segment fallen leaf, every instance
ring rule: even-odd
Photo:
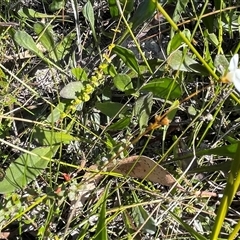
[[[116,164],[111,163],[107,164],[104,168],[106,172],[110,172],[119,173],[124,176],[137,178],[147,180],[167,186],[171,186],[175,184],[181,190],[185,190],[182,186],[178,184],[175,178],[166,170],[156,162],[150,158],[145,156],[139,156],[135,155],[137,156],[133,156],[120,160],[118,160]],[[103,177],[104,175],[97,173],[99,170],[97,165],[93,165],[88,168],[88,172],[85,173],[81,182],[82,183],[81,188],[78,193],[78,198],[70,203],[74,209],[74,213],[71,211],[69,215],[74,216],[78,215],[81,210],[85,204],[86,201],[89,197],[92,191],[95,190],[99,182]]]
[[[112,164],[107,165],[107,171],[109,171],[119,173],[125,176],[129,176],[132,177],[151,181],[155,183],[159,183],[166,186],[171,186],[177,182],[175,178],[166,170],[156,162],[150,158],[145,156],[139,156],[135,155],[137,156],[132,156],[118,161],[116,165]],[[176,187],[182,188],[178,183]]]

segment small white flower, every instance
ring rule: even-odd
[[[239,56],[240,55],[236,54],[231,58],[229,66],[229,72],[224,76],[223,81],[232,82],[233,82],[234,85],[236,89],[240,92],[240,69],[238,69]]]

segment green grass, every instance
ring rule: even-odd
[[[231,57],[239,52],[239,8],[234,1],[179,1],[159,3],[154,0],[143,0],[139,5],[133,1],[88,1],[84,4],[76,1],[45,1],[40,3],[24,4],[19,1],[3,1],[0,5],[0,154],[1,161],[0,182],[1,203],[0,208],[0,231],[5,238],[9,234],[23,239],[29,234],[37,239],[69,239],[73,236],[80,239],[237,239],[240,225],[236,196],[240,182],[239,94],[232,83],[225,83]]]

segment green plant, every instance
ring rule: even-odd
[[[235,208],[233,200],[239,184],[239,97],[224,80],[229,77],[229,60],[239,52],[238,6],[232,1],[178,1],[174,4],[150,0],[144,0],[138,5],[135,1],[109,0],[104,4],[91,0],[79,6],[77,1],[57,1],[43,2],[45,11],[38,6],[22,6],[21,2],[16,3],[14,12],[8,3],[6,9],[0,4],[2,22],[17,21],[19,25],[0,24],[1,31],[0,90],[0,143],[3,177],[0,182],[1,203],[0,210],[0,229],[5,235],[13,223],[18,223],[18,234],[22,235],[31,225],[39,239],[52,238],[66,238],[74,234],[80,239],[149,239],[153,238],[176,239],[234,239],[239,232],[239,220],[228,221],[228,211]],[[160,47],[155,58],[149,57],[155,48],[147,49],[148,40],[153,47],[157,40]],[[218,191],[225,189],[220,206],[215,205]],[[138,31],[155,40],[138,38]],[[160,185],[169,186],[161,190]],[[111,23],[107,28],[106,20]]]

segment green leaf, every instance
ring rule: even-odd
[[[208,34],[209,39],[213,44],[216,48],[219,44],[219,42],[218,38],[215,33],[212,33]]]
[[[69,143],[74,140],[76,138],[67,133],[61,132],[54,132],[54,131],[37,128],[35,128],[33,132],[33,138],[37,141],[40,143],[38,144],[50,146],[55,145],[61,143]]]
[[[132,12],[133,10],[134,4],[134,0],[121,0],[119,1],[122,8],[124,12],[124,15],[126,15]],[[120,17],[120,13],[118,7],[116,3],[116,0],[108,0],[109,9],[110,11],[111,17],[116,18],[116,17]]]
[[[177,110],[178,112],[179,105],[179,101],[177,100],[175,101],[174,101],[169,109],[169,111],[166,116],[167,116],[170,121],[172,121],[175,117]]]
[[[148,63],[153,72],[157,70],[156,69],[160,71],[165,71],[162,63],[164,62],[161,60],[151,59],[147,61],[149,62]],[[145,75],[149,76],[149,68],[143,61],[139,66],[140,75]],[[138,78],[138,74],[135,71],[131,70],[128,72],[128,76],[132,79],[134,78]],[[163,66],[161,67],[158,66]]]
[[[207,149],[198,151],[197,156],[198,155],[199,156],[198,154],[203,155],[209,155],[214,154],[220,156],[224,156],[232,158],[234,157],[237,149],[238,144],[237,143],[233,143],[235,144],[232,144],[225,146],[220,147],[212,149]]]
[[[183,42],[182,38],[179,33],[176,33],[170,41],[169,41],[167,49],[167,54],[169,54],[176,50],[177,49],[183,44]],[[181,32],[190,40],[191,36],[191,34],[189,30],[187,29],[183,29],[185,30]]]
[[[109,9],[110,11],[111,17],[116,18],[114,17],[119,17],[120,15],[120,13],[118,7],[116,3],[116,0],[108,0]]]
[[[148,107],[150,102],[150,104],[152,104],[151,101],[153,100],[149,101],[147,100],[152,99],[152,94],[150,93],[139,97],[135,103],[134,108],[134,116],[138,116],[142,111],[146,110],[150,113],[149,114],[151,113],[151,108]]]
[[[174,22],[178,22],[179,21],[181,16],[182,16],[182,13],[186,11],[186,7],[189,1],[190,0],[180,0],[182,1],[178,1],[177,0],[176,5],[173,16],[173,20]]]
[[[34,53],[39,56],[43,56],[42,52],[38,49],[36,44],[30,35],[28,34],[24,31],[16,31],[16,33],[14,35],[14,39],[18,44],[19,45],[24,48]]]
[[[6,171],[6,175],[4,179],[0,184],[0,193],[2,194],[6,193],[10,193],[18,189],[21,189],[25,187],[32,181],[36,179],[43,171],[47,166],[49,162],[49,161],[46,160],[42,158],[42,157],[51,159],[55,154],[59,147],[60,146],[51,147],[42,147],[36,148],[30,152],[33,154],[24,153],[9,166]]]
[[[195,72],[200,73],[206,75],[207,73],[206,69],[196,61],[190,57],[186,54],[179,50],[177,50],[170,55],[168,59],[168,63],[174,71],[175,70],[176,70],[188,72]]]
[[[120,2],[123,7],[122,7],[124,11],[124,13],[125,15],[131,13],[134,9],[134,5],[135,1],[133,0],[120,0]]]
[[[120,130],[125,129],[128,125],[129,127],[130,121],[131,123],[131,118],[129,117],[125,117],[121,119],[120,119],[116,122],[110,125],[107,129],[110,130]]]
[[[75,78],[79,81],[81,80],[84,81],[88,79],[87,74],[84,69],[80,67],[75,67],[77,68],[73,68],[72,67],[71,72]]]
[[[203,166],[191,169],[187,172],[187,174],[200,173],[206,172],[205,173],[224,171],[228,172],[230,169],[231,165],[231,161],[227,161],[227,162],[218,163],[214,165],[207,166]]]
[[[149,113],[145,112],[147,111],[142,111],[140,114],[138,124],[139,122],[139,127],[141,132],[146,129],[147,125],[148,127],[149,115],[150,117]]]
[[[132,26],[133,31],[137,27],[142,24],[152,16],[156,9],[156,5],[155,1],[149,0],[142,0],[138,8],[135,11],[130,21],[133,25]]]
[[[111,64],[108,64],[106,68],[103,69],[104,74],[109,75],[112,77],[116,76],[118,74],[116,69],[114,65],[110,63]]]
[[[60,42],[56,45],[56,49],[55,53],[57,54],[57,59],[63,59],[69,51],[69,50],[72,46],[72,42],[76,39],[76,34],[72,32],[71,32],[63,38],[61,42]]]
[[[156,9],[156,2],[158,1],[148,0],[142,0],[138,7],[134,12],[133,16],[130,18],[129,23],[129,28],[132,28],[132,32],[133,31],[139,26],[144,23],[149,19],[151,18]],[[129,35],[129,29],[127,28],[118,41],[118,44],[121,44]]]
[[[82,83],[78,81],[79,82],[71,82],[66,85],[60,92],[60,96],[63,98],[68,99],[75,99],[80,96],[81,92],[83,89],[84,88]]]
[[[94,22],[95,22],[94,12],[91,2],[88,0],[86,4],[84,6],[82,12],[85,18],[89,21],[91,30],[92,30],[92,33],[95,40],[97,43],[97,38],[95,30],[95,26]]]
[[[104,114],[112,118],[117,116],[121,113],[122,115],[126,110],[127,109],[123,104],[115,102],[105,102],[101,103],[99,102],[97,103],[96,104],[96,108],[102,112]]]
[[[100,210],[98,222],[95,235],[94,235],[93,239],[98,240],[108,240],[107,227],[107,222],[106,220],[107,216],[106,212],[107,206],[107,199],[109,191],[110,185],[111,182],[109,182],[105,188],[104,192],[99,200],[97,204],[100,205]]]
[[[187,110],[190,115],[195,116],[197,113],[196,108],[194,108],[191,104],[188,108],[188,110]]]
[[[199,150],[194,153],[195,156],[201,156],[214,154],[219,156],[223,156],[233,158],[235,155],[237,149],[238,143],[233,143],[235,144],[232,144],[225,146],[218,147],[213,149],[209,149]],[[191,154],[184,154],[184,156],[180,157],[177,158],[179,159],[183,159],[188,158],[194,156]]]
[[[1,79],[6,79],[6,75],[5,74],[0,67],[0,79],[3,80]],[[6,82],[2,82],[5,83],[6,85],[7,87],[7,83]],[[2,83],[0,85],[2,88]]]
[[[25,32],[23,31],[17,31],[14,35],[14,39],[18,45],[27,49],[35,54],[43,60],[49,64],[53,66],[61,72],[65,74],[66,74],[63,69],[58,66],[53,62],[44,56],[42,52],[38,49],[36,44],[33,40],[32,37]]]
[[[148,94],[142,96],[138,98],[136,102],[135,101],[134,110],[134,114],[137,118],[138,117],[139,126],[141,131],[147,127],[148,125],[149,118],[151,113],[153,102],[153,95],[152,93],[148,93]]]
[[[167,54],[169,54],[178,48],[182,43],[182,38],[179,33],[176,33],[173,37],[169,42],[167,48]]]
[[[113,53],[117,54],[122,60],[125,64],[137,73],[139,74],[139,66],[136,58],[133,52],[129,50],[126,48],[116,45],[113,49]]]
[[[55,123],[56,122],[60,119],[61,115],[64,112],[65,106],[67,104],[63,103],[60,102],[52,111],[47,118],[47,121],[51,123]]]
[[[230,173],[228,175],[227,184],[225,187],[223,197],[221,200],[214,223],[210,237],[210,239],[218,239],[219,236],[226,216],[228,212],[236,193],[239,188],[240,184],[240,143],[239,141],[237,148],[236,153],[231,163]],[[239,230],[239,223],[235,230],[234,234],[233,231],[230,238],[227,239],[235,239],[236,235]]]
[[[35,10],[24,7],[22,8],[18,11],[18,15],[23,18],[27,18],[25,19],[32,18],[34,19],[39,18],[51,18],[55,17],[53,18],[57,17],[54,15],[50,15],[38,12],[35,11]]]
[[[105,136],[105,143],[108,148],[108,149],[112,150],[117,144],[116,142],[110,134],[106,133]]]
[[[166,99],[173,100],[182,96],[182,92],[180,87],[178,83],[173,79],[169,78],[163,78],[159,79],[158,78],[154,79],[149,82],[141,88],[141,91],[145,91],[152,92],[155,96]]]
[[[149,219],[149,212],[148,212],[140,205],[136,207],[134,207],[132,208],[133,216],[133,218],[138,228],[139,227],[143,225],[142,229],[147,233],[151,234],[152,236],[156,231],[156,223],[152,216]],[[134,203],[140,203],[140,201],[138,197],[134,191],[132,191],[132,194],[134,198]]]
[[[113,79],[113,82],[116,88],[121,91],[124,92],[128,90],[132,90],[133,88],[132,82],[130,77],[126,74],[120,74],[116,75]]]
[[[226,57],[224,56],[226,55],[216,55],[215,59],[214,60],[214,65],[219,71],[222,75],[228,70],[229,64],[229,63]]]
[[[65,0],[53,0],[51,4],[49,6],[49,10],[53,12],[57,11],[63,8],[64,8],[65,4]]]
[[[33,28],[36,34],[40,37],[39,39],[42,44],[48,52],[54,51],[52,52],[54,53],[55,51],[55,45],[52,33],[50,30],[50,27],[46,27],[43,23],[38,22],[34,24]],[[56,54],[54,54],[54,59],[54,60],[58,60]]]

